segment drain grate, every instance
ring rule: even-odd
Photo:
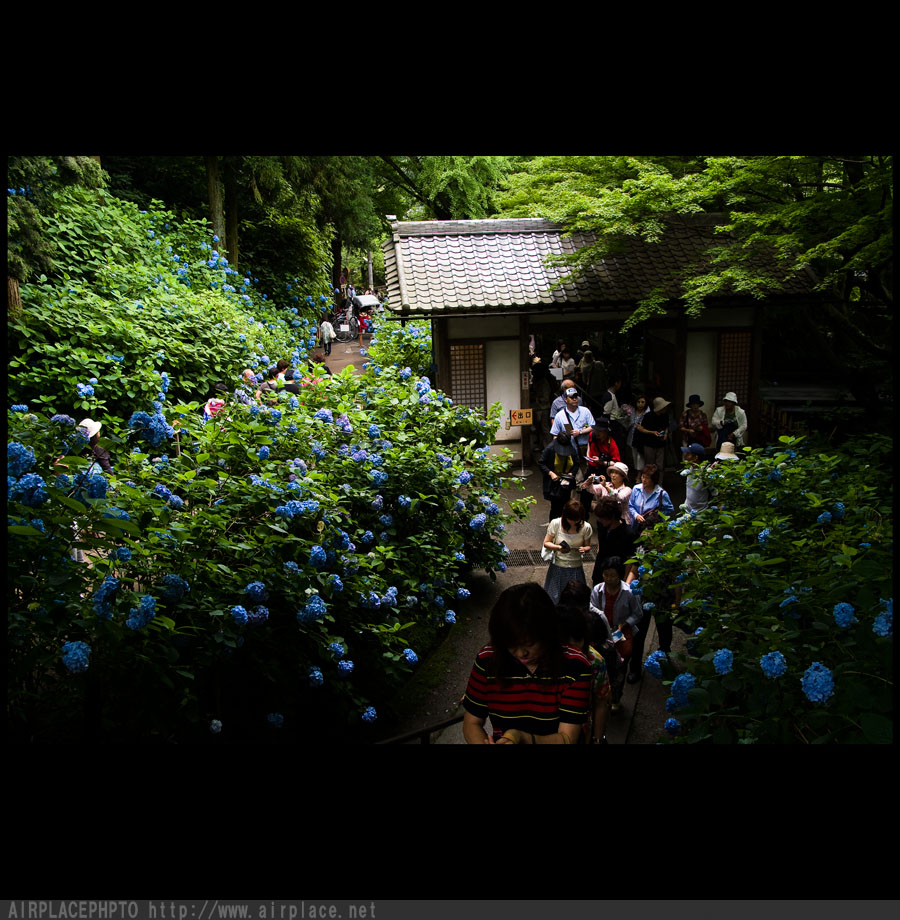
[[[507,567],[544,567],[548,564],[541,559],[541,550],[510,549],[509,555],[505,560]],[[596,553],[592,550],[583,556],[583,562],[594,562],[596,558]]]

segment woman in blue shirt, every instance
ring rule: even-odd
[[[650,463],[644,466],[641,472],[641,483],[633,488],[629,501],[629,508],[635,533],[640,533],[646,525],[658,522],[660,513],[670,517],[674,516],[674,505],[667,492],[659,484],[660,473],[658,465]]]

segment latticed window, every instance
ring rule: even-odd
[[[450,368],[451,396],[457,405],[463,405],[486,412],[487,407],[486,394],[485,355],[483,342],[473,344],[450,344]]]
[[[717,406],[726,392],[734,391],[740,405],[748,404],[751,396],[750,392],[752,364],[752,331],[737,331],[733,332],[721,332],[719,338],[719,349],[715,398]]]

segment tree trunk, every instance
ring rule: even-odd
[[[368,249],[368,285],[369,289],[374,290],[373,263],[372,255],[372,251]]]
[[[225,227],[223,203],[221,188],[218,158],[214,156],[205,156],[207,174],[210,217],[214,234],[218,236],[220,245],[225,247]]]
[[[225,195],[226,247],[229,264],[236,269],[238,265],[238,216],[237,193],[237,168],[232,158],[226,158],[225,162],[224,179]]]
[[[339,289],[340,285],[341,263],[341,256],[342,244],[340,235],[336,232],[331,242],[332,260],[332,286]]]
[[[18,279],[8,277],[8,316],[19,316],[22,312],[22,306]]]

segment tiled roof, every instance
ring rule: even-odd
[[[622,252],[588,268],[577,280],[556,289],[552,285],[569,272],[565,266],[547,266],[546,256],[570,253],[594,241],[591,235],[576,233],[564,238],[562,226],[543,218],[525,219],[393,222],[391,240],[384,244],[388,303],[397,312],[418,314],[488,312],[555,309],[561,306],[611,308],[633,304],[661,285],[669,298],[677,298],[677,285],[672,273],[701,261],[705,249],[714,241],[711,219],[700,219],[669,228],[659,243],[646,243],[639,239],[629,240]],[[799,281],[797,293],[809,290],[809,282]]]

